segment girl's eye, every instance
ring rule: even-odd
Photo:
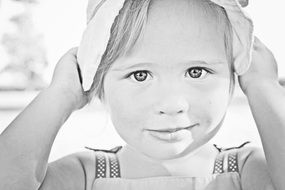
[[[136,81],[141,82],[145,81],[147,78],[149,74],[149,72],[144,70],[140,70],[142,71],[137,71],[130,73],[128,77],[131,77],[135,79]]]
[[[209,73],[210,73],[209,71],[201,67],[194,67],[189,69],[188,68],[187,73],[191,78],[202,79]]]

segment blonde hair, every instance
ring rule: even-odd
[[[93,80],[93,83],[90,90],[88,94],[89,98],[89,103],[94,97],[98,97],[102,101],[104,98],[104,80],[105,76],[109,69],[118,57],[122,56],[130,51],[142,33],[148,18],[148,14],[151,4],[152,0],[126,0],[119,14],[116,18],[112,26],[110,38],[108,44]],[[232,36],[232,30],[231,25],[226,12],[223,8],[213,3],[208,0],[198,0],[203,3],[206,10],[212,10],[219,20],[218,23],[221,21],[225,21],[226,25],[224,37],[225,39],[225,49],[227,57],[229,64],[229,68],[231,72],[231,76],[230,93],[232,96],[234,89],[234,85],[235,81],[233,69]]]

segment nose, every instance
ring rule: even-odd
[[[182,97],[172,96],[166,96],[168,97],[161,98],[156,108],[156,110],[157,114],[162,115],[166,115],[173,116],[185,113],[189,112],[188,111],[189,107],[188,103],[186,99]]]

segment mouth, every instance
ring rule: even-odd
[[[161,141],[169,143],[173,143],[181,141],[187,138],[187,139],[192,138],[192,134],[191,129],[199,124],[195,124],[187,127],[170,128],[155,130],[149,129],[147,130],[150,135],[156,139]]]
[[[172,128],[160,129],[156,130],[150,129],[147,130],[149,131],[157,132],[166,133],[172,133],[182,130],[189,130],[193,128],[195,126],[199,124],[195,124],[193,125],[192,125],[185,127]]]

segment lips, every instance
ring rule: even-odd
[[[157,130],[147,130],[150,135],[156,139],[161,141],[169,143],[173,143],[181,141],[184,139],[187,139],[192,138],[192,134],[191,129],[198,124],[197,124],[186,127],[170,128],[169,128]]]
[[[191,125],[187,127],[170,128],[160,129],[156,130],[150,129],[147,130],[149,131],[158,132],[167,133],[171,133],[176,132],[180,130],[184,130],[184,129],[188,130],[192,128],[197,125],[199,124],[193,124],[195,125]]]

